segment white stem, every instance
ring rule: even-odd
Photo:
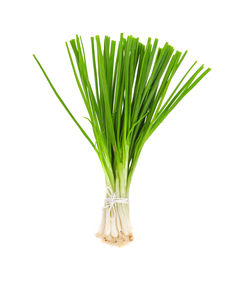
[[[115,203],[114,207],[110,208],[108,207],[103,209],[103,213],[101,225],[100,230],[97,236],[101,238],[106,242],[116,245],[120,246],[125,244],[133,240],[132,229],[130,221],[129,212],[129,204]]]

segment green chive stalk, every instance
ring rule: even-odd
[[[113,41],[106,35],[102,46],[99,36],[91,37],[91,44],[94,75],[92,84],[89,77],[82,38],[78,36],[65,45],[67,50],[77,85],[88,113],[95,141],[91,139],[73,115],[58,93],[35,55],[34,57],[56,96],[96,153],[99,159],[103,169],[108,190],[103,211],[103,218],[98,236],[105,241],[114,245],[123,245],[133,240],[132,229],[130,221],[128,200],[132,177],[144,144],[168,115],[177,105],[198,83],[211,69],[204,69],[203,65],[194,70],[197,61],[190,67],[175,88],[169,94],[169,86],[174,76],[186,55],[187,51],[182,54],[180,51],[175,51],[173,47],[167,43],[162,47],[158,47],[158,39],[152,41],[149,37],[145,45],[132,36],[125,37],[121,34],[119,42]]]

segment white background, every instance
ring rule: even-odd
[[[0,68],[0,116],[1,120],[0,139],[0,281],[126,280],[213,281],[250,280],[250,181],[249,177],[250,159],[250,145],[249,122],[250,118],[249,65],[249,14],[248,1],[213,1],[128,1],[2,1],[0,11],[1,37]],[[86,115],[73,75],[64,43],[77,33],[83,36],[86,50],[90,50],[89,36],[109,34],[113,39],[119,39],[120,32],[137,36],[145,43],[147,36],[158,37],[161,45],[166,41],[182,51],[188,48],[189,54],[183,65],[184,71],[195,59],[213,69],[205,78],[174,110],[146,144],[134,175],[131,188],[131,217],[134,228],[135,241],[128,246],[121,249],[102,244],[94,235],[99,226],[104,195],[104,177],[96,155],[57,100],[32,57],[33,52],[39,58],[60,94],[86,130],[91,131],[88,122],[81,117]]]

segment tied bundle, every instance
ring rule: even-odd
[[[93,68],[93,83],[89,76],[82,38],[78,36],[65,45],[67,49],[74,76],[88,114],[88,119],[91,125],[95,141],[92,140],[76,119],[59,95],[45,71],[36,57],[34,57],[58,99],[87,140],[98,157],[103,169],[108,189],[103,210],[103,216],[100,230],[96,236],[113,245],[123,245],[133,240],[129,211],[129,194],[132,177],[144,144],[168,115],[177,105],[200,81],[211,69],[204,69],[203,65],[195,69],[196,62],[187,70],[175,87],[170,91],[169,86],[187,53],[173,50],[175,49],[166,42],[162,47],[158,47],[158,39],[152,41],[149,37],[145,45],[133,36],[124,37],[122,33],[118,43],[106,35],[102,46],[99,36],[91,37],[91,45]]]

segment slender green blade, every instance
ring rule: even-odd
[[[43,73],[48,82],[56,96],[64,108],[70,116],[80,130],[89,142],[93,148],[97,153],[98,155],[98,152],[94,144],[90,138],[84,130],[77,121],[62,99],[56,90],[46,73],[39,61],[34,54],[33,56]]]

